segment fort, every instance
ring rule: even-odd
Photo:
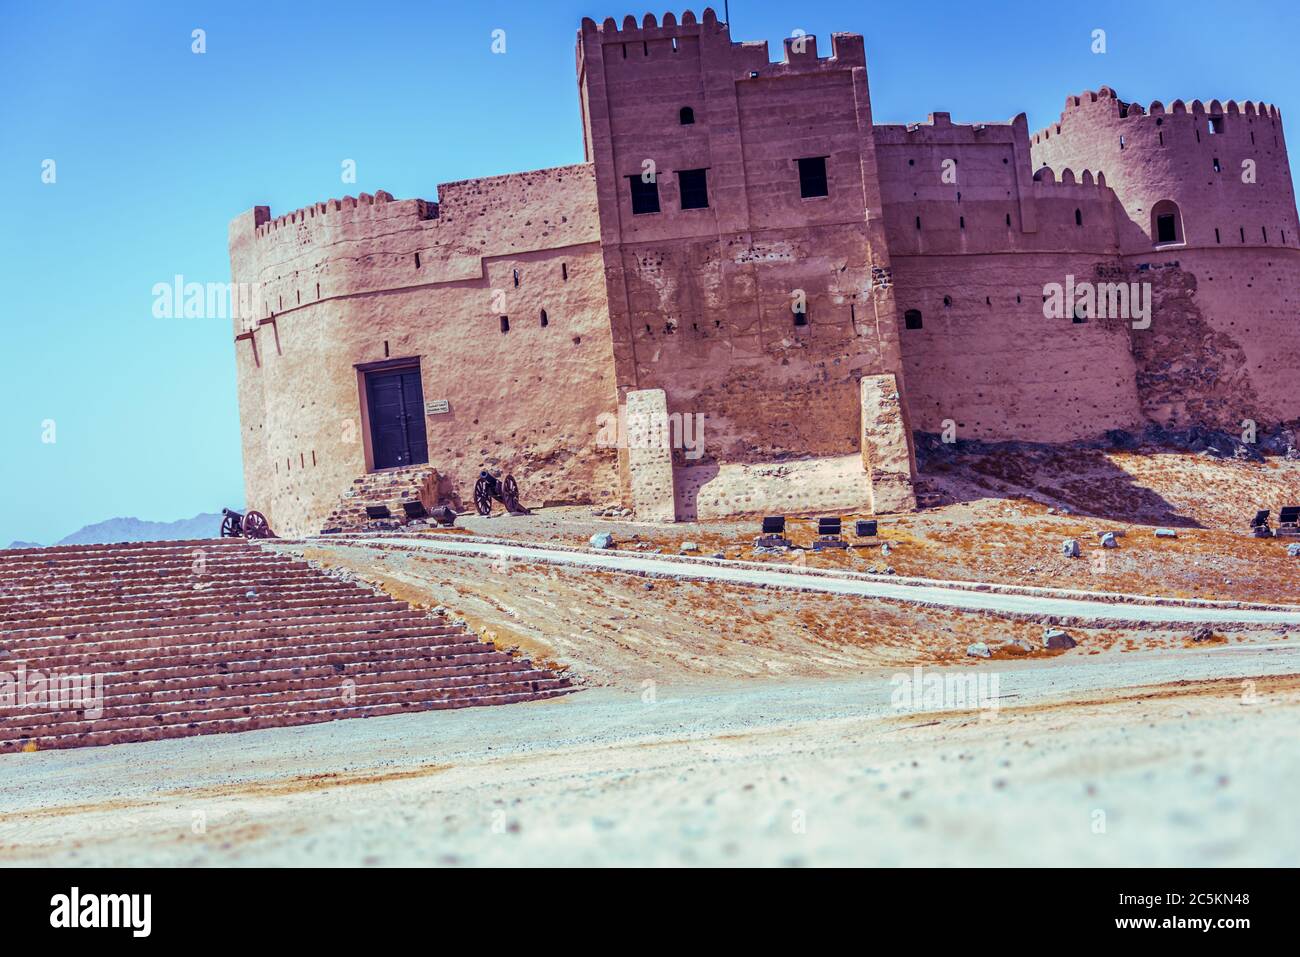
[[[575,52],[584,162],[567,166],[437,185],[437,202],[378,193],[330,200],[275,217],[262,205],[238,215],[228,230],[233,280],[260,288],[259,314],[233,319],[247,500],[282,534],[319,533],[357,483],[377,474],[431,499],[465,500],[481,468],[518,476],[529,503],[624,503],[641,519],[665,520],[831,509],[901,512],[916,507],[914,434],[954,428],[960,438],[1061,443],[1144,426],[1264,427],[1300,418],[1300,229],[1279,110],[1257,102],[1128,103],[1108,88],[1068,97],[1058,121],[1032,134],[1023,113],[1004,123],[955,124],[946,112],[907,126],[873,122],[863,36],[837,32],[824,52],[814,36],[789,37],[777,63],[764,43],[736,42],[713,11],[582,22]],[[653,443],[598,442],[602,424],[619,415],[705,417],[701,456]],[[1044,298],[1069,281],[1140,285],[1151,312],[1146,323],[1070,304],[1058,318],[1045,317]]]

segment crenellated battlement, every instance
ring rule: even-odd
[[[729,52],[733,67],[754,77],[778,75],[790,71],[865,65],[865,45],[860,34],[836,33],[831,36],[832,51],[829,57],[818,57],[816,37],[810,34],[784,38],[782,60],[771,62],[767,41],[732,42],[727,22],[719,20],[713,8],[705,8],[699,19],[689,10],[683,13],[680,20],[671,12],[664,14],[661,21],[648,12],[639,22],[632,14],[624,17],[621,25],[611,16],[598,25],[592,18],[584,18],[579,35],[580,45],[589,42],[603,47],[617,45],[623,47],[619,59],[652,58],[658,55],[674,55],[687,47],[678,41],[691,40],[691,50],[698,51],[700,41],[718,45]]]
[[[437,188],[438,201],[419,199],[397,199],[385,190],[326,200],[273,217],[269,206],[254,207],[251,222],[254,240],[273,240],[289,227],[302,226],[328,228],[364,222],[402,220],[413,229],[423,222],[429,228],[454,234],[469,228],[468,221],[481,218],[496,207],[534,201],[541,197],[570,195],[573,202],[581,206],[592,174],[588,164],[574,165],[440,183]]]
[[[368,208],[393,204],[403,212],[410,211],[416,219],[432,219],[438,216],[438,204],[420,199],[398,201],[387,191],[379,190],[374,194],[362,193],[356,196],[345,196],[341,199],[332,199],[300,208],[272,219],[268,207],[256,207],[257,212],[255,235],[260,238],[271,235],[285,227],[319,219],[341,219],[359,210],[364,211]]]
[[[1095,177],[1091,171],[1085,168],[1079,177],[1068,167],[1062,169],[1059,180],[1051,166],[1042,166],[1033,173],[1033,180],[1037,187],[1068,187],[1091,188],[1099,191],[1108,189],[1104,173],[1098,172]]]
[[[1147,106],[1134,102],[1123,101],[1113,89],[1103,86],[1097,90],[1067,96],[1063,111],[1056,122],[1034,133],[1031,139],[1032,144],[1043,143],[1060,134],[1075,116],[1084,115],[1091,124],[1097,122],[1099,117],[1107,117],[1121,124],[1128,120],[1137,121],[1172,115],[1187,115],[1205,117],[1242,117],[1263,119],[1271,123],[1280,123],[1282,113],[1277,106],[1260,101],[1212,100],[1207,104],[1196,98],[1189,103],[1177,98],[1167,107],[1159,100],[1154,100]]]
[[[668,12],[663,15],[662,21],[658,21],[653,13],[646,13],[639,22],[631,13],[623,18],[622,26],[612,17],[607,17],[599,24],[592,18],[582,18],[581,33],[585,36],[597,36],[602,43],[622,43],[689,35],[698,35],[703,31],[725,33],[729,38],[729,27],[724,21],[720,21],[712,8],[705,8],[698,22],[695,14],[689,10],[685,11],[679,21],[674,13]]]

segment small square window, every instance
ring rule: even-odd
[[[904,312],[904,323],[905,329],[911,330],[915,330],[923,328],[923,321],[921,312],[919,310],[911,309]]]
[[[660,212],[660,208],[657,181],[645,182],[640,174],[628,177],[631,193],[632,213],[637,214],[656,213]]]
[[[681,209],[695,209],[708,208],[709,204],[708,198],[706,169],[694,169],[692,170],[681,170],[677,172]]]
[[[1212,135],[1222,134],[1224,130],[1224,121],[1222,116],[1212,116],[1208,118],[1208,132]]]
[[[801,198],[823,197],[828,195],[828,185],[826,165],[826,157],[812,157],[797,159],[799,173]]]
[[[1156,216],[1157,232],[1157,243],[1168,243],[1175,242],[1177,237],[1176,218],[1174,214],[1161,214]]]

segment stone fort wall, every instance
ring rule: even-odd
[[[528,474],[531,500],[590,500],[592,489],[616,491],[616,453],[594,445],[598,415],[614,407],[615,387],[595,210],[594,178],[589,164],[441,185],[437,204],[379,194],[324,203],[272,219],[262,206],[233,221],[230,236],[234,280],[263,283],[262,312],[247,330],[236,320],[239,385],[248,505],[265,512],[275,528],[315,532],[348,485],[372,468],[362,372],[416,359],[426,402],[445,398],[450,411],[425,416],[430,461],[468,503],[475,476],[484,467]]]
[[[954,423],[959,437],[1063,441],[1153,422],[1234,426],[1247,416],[1264,425],[1300,417],[1299,226],[1278,110],[1258,104],[1128,105],[1107,89],[1070,98],[1059,122],[1031,136],[1023,114],[1006,123],[954,124],[944,112],[907,126],[873,124],[862,36],[836,33],[822,56],[815,37],[789,39],[776,63],[764,43],[736,43],[712,12],[581,23],[576,46],[585,163],[438,186],[438,203],[379,194],[325,202],[275,218],[258,206],[230,224],[233,280],[263,284],[260,312],[235,324],[248,503],[288,534],[314,532],[351,482],[373,469],[362,376],[387,364],[418,362],[426,401],[446,400],[448,411],[425,415],[430,463],[464,502],[480,467],[520,474],[529,503],[621,500],[650,516],[684,518],[785,510],[911,508],[911,429],[937,432]],[[604,419],[622,405],[706,418],[703,458],[628,453],[597,442]],[[1043,318],[1044,288],[1067,278],[1149,283],[1154,294],[1151,328],[1108,317]],[[800,196],[797,158],[825,157],[829,196]],[[652,163],[660,212],[633,214],[630,183]],[[678,173],[703,169],[709,204],[684,210]],[[1154,214],[1177,210],[1177,241],[1159,241]],[[1241,177],[1243,159],[1253,161],[1253,182]]]
[[[1245,418],[1268,425],[1300,418],[1300,227],[1279,109],[1262,103],[1175,101],[1167,108],[1157,100],[1147,106],[1121,101],[1113,90],[1106,88],[1070,97],[1058,122],[1032,135],[1033,164],[1103,170],[1122,207],[1118,238],[1123,266],[1133,278],[1152,279],[1156,293],[1152,329],[1130,333],[1143,417],[1175,426],[1201,423],[1236,429]],[[1154,219],[1159,212],[1174,212],[1178,230],[1173,242],[1161,242]]]

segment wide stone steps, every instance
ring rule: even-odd
[[[154,715],[135,714],[114,718],[105,717],[55,724],[33,724],[13,730],[26,741],[45,742],[45,748],[76,746],[75,740],[92,734],[108,735],[107,744],[151,739],[149,731],[169,727],[200,732],[233,722],[244,722],[260,728],[300,723],[290,719],[299,714],[329,715],[318,721],[350,716],[358,709],[385,709],[383,713],[413,712],[441,707],[471,706],[483,699],[508,696],[514,700],[534,700],[564,691],[558,687],[534,687],[531,682],[501,681],[426,691],[404,684],[401,691],[359,695],[348,704],[337,694],[287,699],[276,697],[264,703],[253,700],[236,707],[200,707],[185,711],[172,709]],[[183,736],[177,733],[160,737]]]
[[[135,623],[145,624],[170,620],[200,623],[230,619],[233,613],[236,622],[279,619],[305,614],[314,609],[330,609],[335,613],[376,613],[404,607],[391,599],[341,591],[317,597],[276,601],[272,599],[250,603],[233,610],[221,603],[172,604],[160,602],[124,610],[111,610],[111,605],[103,606],[103,610],[79,610],[75,613],[54,613],[40,612],[22,616],[15,615],[7,617],[11,632],[48,630],[52,633],[84,633],[122,627]]]
[[[302,724],[346,718],[538,700],[571,691],[567,679],[498,650],[444,617],[429,615],[367,587],[329,575],[309,564],[240,539],[0,550],[0,751],[84,746]],[[67,689],[94,691],[85,701]]]
[[[350,718],[367,718],[422,711],[521,703],[554,697],[572,692],[567,683],[560,687],[532,692],[492,692],[454,699],[406,701],[397,704],[355,705],[324,710],[277,715],[271,718],[247,717],[223,720],[190,721],[183,724],[161,725],[134,728],[123,731],[94,730],[76,734],[25,739],[31,746],[41,749],[81,747],[147,741],[214,733],[235,733],[274,727],[290,727]]]
[[[139,695],[106,696],[103,717],[89,718],[72,711],[19,713],[0,717],[0,733],[13,732],[27,737],[50,736],[91,731],[119,730],[192,721],[284,714],[361,703],[399,703],[412,697],[451,700],[506,687],[510,692],[534,692],[557,680],[536,670],[530,671],[429,678],[410,676],[389,682],[375,681],[350,687],[346,696],[338,681],[303,680],[281,690],[241,689],[238,695],[219,693],[207,698],[201,692],[187,697],[155,702]]]

